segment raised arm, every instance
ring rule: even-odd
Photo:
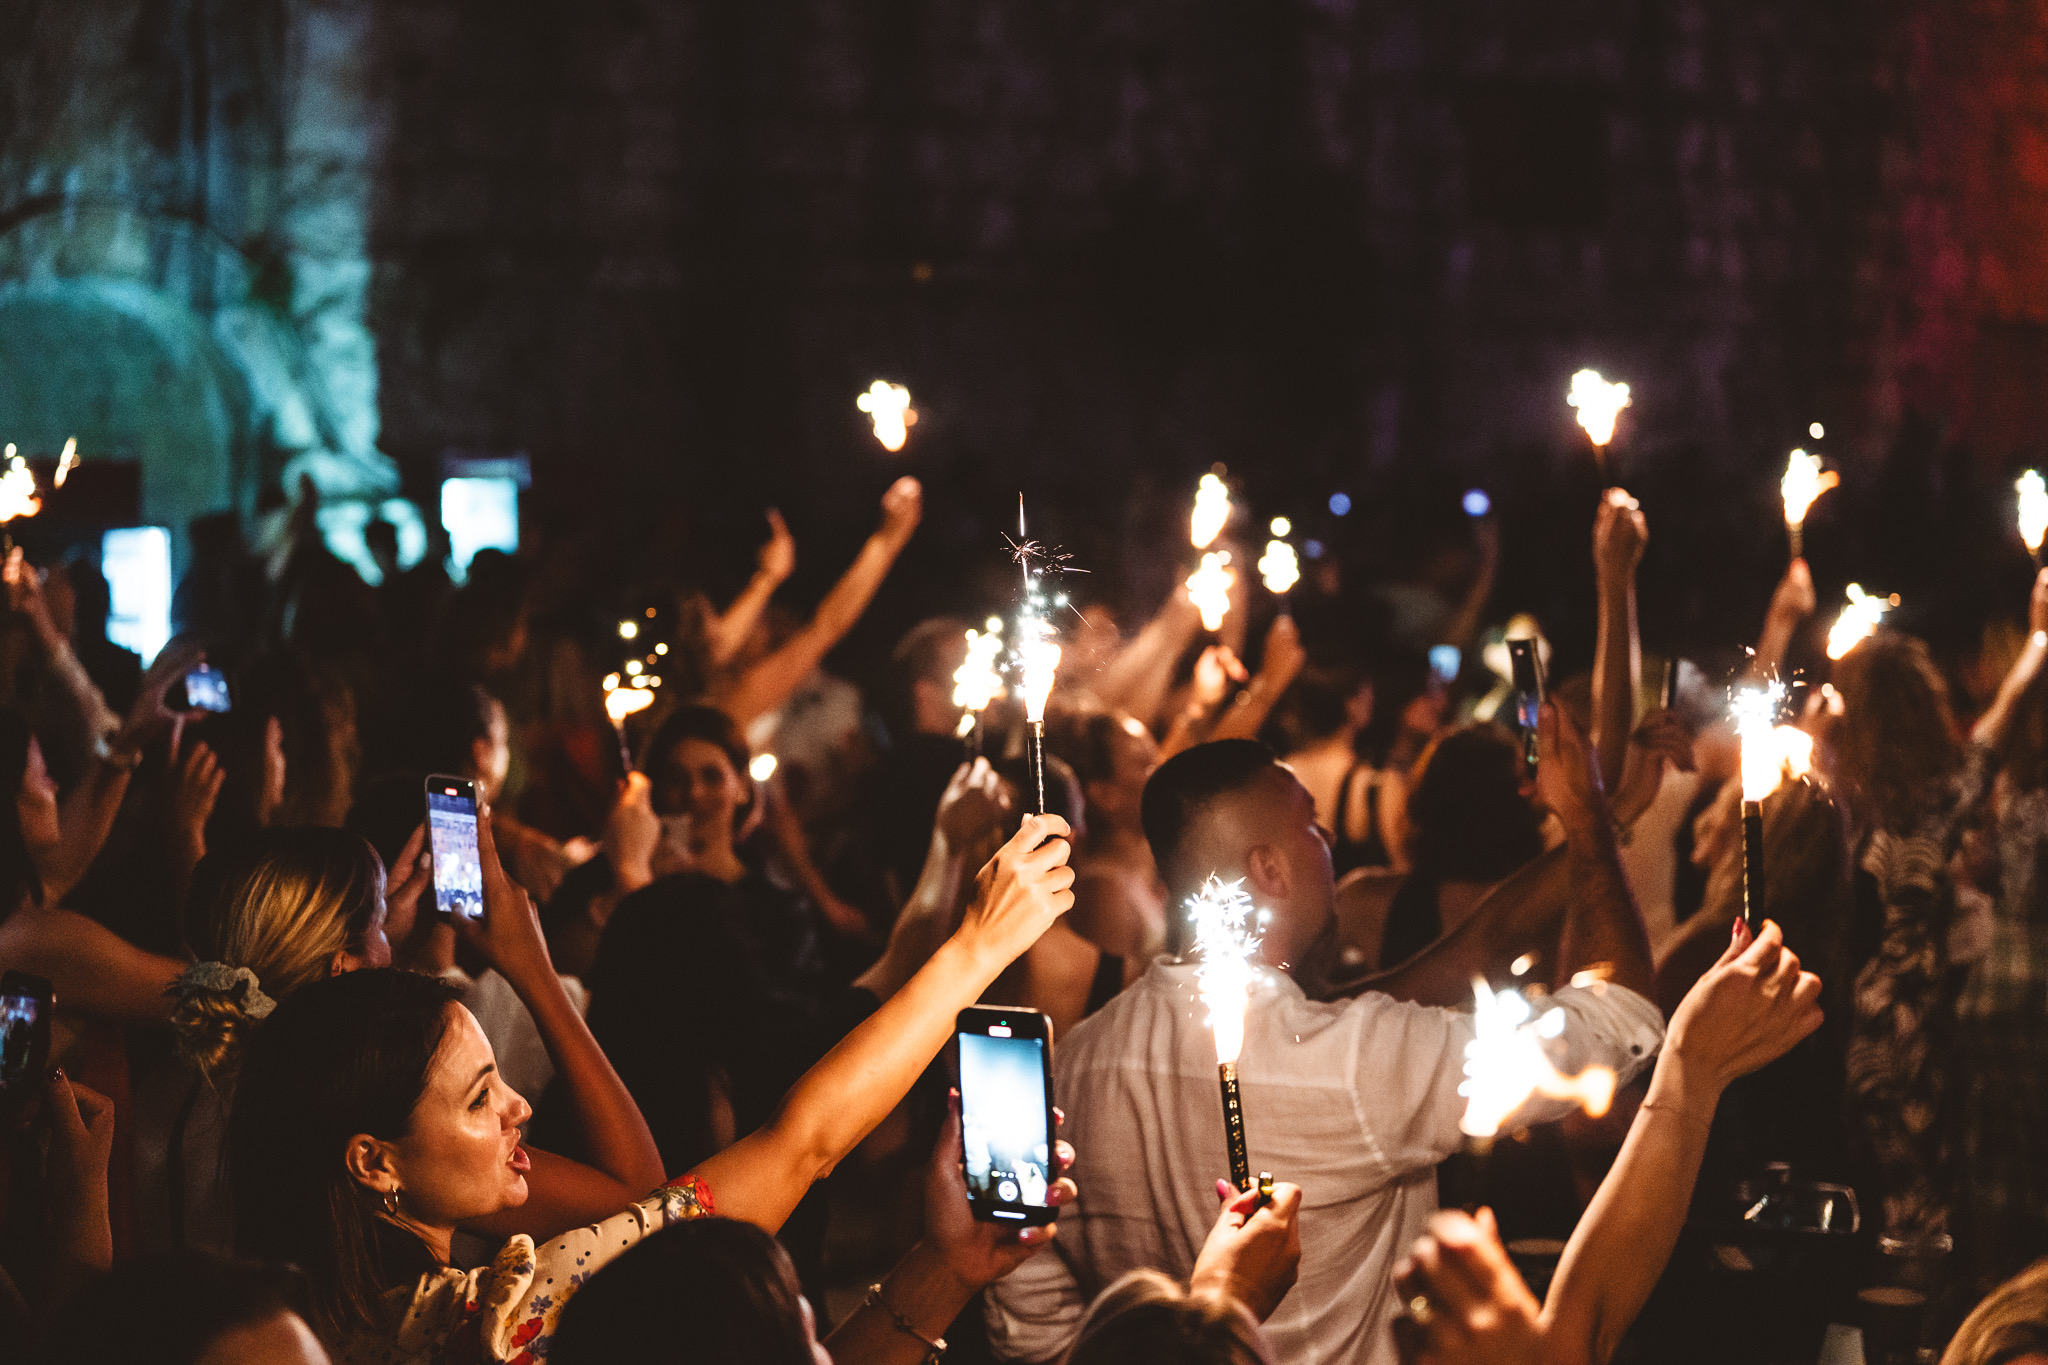
[[[68,635],[57,626],[45,593],[44,576],[24,559],[20,547],[14,547],[0,566],[12,608],[26,618],[54,677],[73,702],[76,716],[83,730],[83,748],[90,750],[121,727],[121,719],[109,708],[101,692],[78,659]]]
[[[1411,1305],[1420,1299],[1428,1311],[1398,1320],[1395,1334],[1405,1360],[1519,1360],[1542,1365],[1596,1365],[1611,1358],[1663,1271],[1681,1229],[1719,1098],[1729,1083],[1784,1054],[1820,1024],[1820,982],[1786,949],[1774,922],[1751,944],[1738,920],[1735,940],[1675,1011],[1649,1090],[1614,1165],[1575,1228],[1540,1311],[1508,1260],[1488,1210],[1475,1220],[1456,1213],[1441,1213],[1396,1271],[1396,1291]]]
[[[142,950],[88,917],[49,905],[28,905],[0,922],[0,968],[22,971],[50,979],[58,1010],[129,1022],[162,1024],[168,1020],[171,1004],[169,988],[184,966],[179,960]]]
[[[898,914],[882,956],[854,983],[881,1001],[888,1001],[956,930],[973,849],[986,849],[998,834],[1010,808],[1009,788],[984,757],[958,767],[939,802],[926,860],[918,881]]]
[[[1185,589],[1176,584],[1152,620],[1111,659],[1091,689],[1106,708],[1125,710],[1150,726],[1155,724],[1173,684],[1176,666],[1201,629],[1199,610],[1189,601]]]
[[[1445,621],[1439,642],[1465,648],[1471,644],[1492,595],[1499,558],[1499,526],[1488,517],[1475,523],[1474,530],[1480,557],[1478,568],[1464,598]]]
[[[1993,701],[1972,728],[1972,740],[1995,749],[2002,747],[2009,731],[2013,714],[2019,702],[2040,677],[2044,662],[2048,662],[2048,568],[2037,571],[2029,601],[2028,639],[2006,675]]]
[[[1636,605],[1636,575],[1647,541],[1647,524],[1635,500],[1619,487],[1605,491],[1597,512],[1593,538],[1598,598],[1598,630],[1593,685],[1593,744],[1604,789],[1616,790],[1623,774],[1642,669]]]
[[[1210,733],[1209,739],[1254,738],[1263,727],[1274,706],[1299,674],[1308,659],[1292,616],[1280,614],[1273,622],[1268,633],[1259,671],[1219,719]]]
[[[1809,565],[1801,558],[1792,561],[1773,594],[1750,666],[1750,676],[1761,679],[1773,676],[1779,671],[1794,633],[1816,607],[1815,593]]]
[[[922,517],[922,493],[918,480],[906,476],[893,483],[882,499],[882,521],[849,568],[820,605],[813,618],[786,643],[747,670],[714,700],[742,728],[783,704],[860,618]]]
[[[770,539],[759,551],[756,571],[743,591],[725,611],[710,622],[707,633],[713,664],[721,668],[736,655],[759,620],[776,590],[794,571],[796,559],[795,541],[778,510],[771,508],[766,513],[771,533]]]
[[[1054,815],[1031,816],[979,876],[980,891],[957,930],[906,985],[797,1081],[768,1125],[700,1164],[695,1170],[710,1186],[719,1212],[776,1232],[814,1181],[828,1172],[893,1109],[948,1041],[958,1011],[972,1004],[1006,966],[1072,905],[1067,822]]]
[[[638,1107],[570,999],[555,970],[530,896],[510,879],[499,862],[487,812],[477,821],[485,912],[480,926],[457,916],[458,932],[504,976],[532,1017],[576,1115],[590,1165],[534,1151],[528,1201],[474,1226],[495,1233],[527,1232],[540,1238],[609,1216],[663,1183],[665,1175],[656,1143]]]

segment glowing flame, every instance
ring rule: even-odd
[[[621,638],[630,640],[636,638],[639,632],[639,626],[634,620],[624,620],[618,624],[618,633]]]
[[[1858,644],[1875,633],[1885,614],[1898,603],[1898,596],[1880,597],[1866,594],[1859,584],[1852,583],[1846,588],[1847,603],[1830,630],[1826,651],[1831,660],[1840,660]]]
[[[2018,497],[2018,523],[2021,536],[2030,551],[2039,552],[2043,544],[2044,533],[2048,533],[2048,486],[2038,471],[2028,469],[2016,482]]]
[[[614,687],[608,690],[605,699],[605,708],[614,726],[622,726],[627,717],[651,706],[654,700],[654,691],[634,685],[634,687]]]
[[[78,466],[77,440],[74,436],[68,439],[62,451],[53,476],[53,487],[60,488],[64,485],[70,471]]]
[[[1290,534],[1293,528],[1289,518],[1283,516],[1273,518],[1270,523],[1270,532],[1273,537],[1284,537]]]
[[[1203,1003],[1207,1007],[1219,1064],[1236,1061],[1243,1045],[1245,1012],[1255,969],[1253,960],[1260,941],[1256,930],[1269,918],[1263,913],[1255,915],[1251,898],[1243,889],[1243,880],[1225,883],[1211,873],[1200,892],[1185,902],[1200,963],[1197,976]]]
[[[1299,580],[1299,561],[1293,546],[1284,540],[1270,540],[1257,566],[1265,586],[1274,594],[1286,594]]]
[[[1595,370],[1585,369],[1574,374],[1567,397],[1567,404],[1577,410],[1577,419],[1595,445],[1604,447],[1612,440],[1619,411],[1631,405],[1629,386],[1625,383],[1609,383]]]
[[[1801,526],[1814,502],[1823,494],[1839,484],[1839,475],[1832,471],[1823,471],[1821,457],[1796,449],[1791,452],[1781,486],[1785,520],[1788,526]]]
[[[749,775],[756,783],[768,781],[774,774],[778,766],[777,758],[772,753],[763,753],[754,757],[749,764]]]
[[[1019,613],[1017,641],[1013,653],[1018,675],[1018,689],[1025,706],[1027,721],[1041,724],[1062,653],[1044,611],[1045,605],[1039,575],[1027,573],[1028,590],[1023,610]]]
[[[884,448],[891,452],[901,451],[907,440],[908,428],[917,423],[918,415],[911,405],[911,396],[907,387],[876,379],[866,392],[856,398],[856,408],[870,416],[875,437]]]
[[[1199,482],[1191,518],[1190,538],[1195,549],[1206,549],[1222,531],[1230,518],[1232,506],[1228,489],[1222,479],[1212,472],[1202,476]]]
[[[1232,556],[1226,551],[1212,551],[1204,554],[1200,566],[1185,582],[1189,599],[1199,610],[1204,628],[1210,631],[1219,631],[1230,608],[1230,592],[1236,581],[1236,574],[1227,568]]]
[[[986,633],[969,628],[965,635],[967,650],[965,661],[953,674],[955,686],[951,699],[954,705],[965,709],[962,734],[972,727],[973,715],[984,710],[995,700],[1004,696],[1007,690],[996,665],[1002,644],[1000,619],[991,618]]]
[[[1775,724],[1787,694],[1783,683],[1775,679],[1766,686],[1741,688],[1731,696],[1730,710],[1741,745],[1741,770],[1744,802],[1759,802],[1774,793],[1786,778],[1800,779],[1811,771],[1812,737],[1796,727]]]
[[[23,458],[17,454],[15,445],[11,443],[5,447],[6,469],[0,476],[0,522],[35,516],[41,509],[42,504],[37,492],[34,476]]]
[[[1491,1138],[1532,1094],[1574,1101],[1589,1115],[1600,1118],[1609,1110],[1616,1086],[1615,1072],[1599,1065],[1569,1077],[1559,1072],[1543,1049],[1544,1042],[1560,1037],[1567,1021],[1563,1009],[1553,1007],[1539,1015],[1518,989],[1492,992],[1483,978],[1475,978],[1475,1037],[1466,1047],[1464,1074],[1458,1093],[1467,1098],[1467,1107],[1459,1126],[1467,1136]]]

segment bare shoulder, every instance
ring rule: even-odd
[[[1335,908],[1340,957],[1346,973],[1376,969],[1385,925],[1395,896],[1405,879],[1406,874],[1387,868],[1361,868],[1347,875],[1336,887]]]

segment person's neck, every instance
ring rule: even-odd
[[[437,1264],[448,1265],[452,1260],[452,1238],[455,1228],[440,1228],[429,1226],[399,1214],[379,1213],[384,1220],[417,1238]]]
[[[729,884],[739,882],[745,875],[745,866],[738,857],[730,840],[692,840],[689,851],[696,870],[715,879]]]

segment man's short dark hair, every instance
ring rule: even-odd
[[[1153,772],[1144,789],[1141,804],[1141,822],[1158,867],[1171,886],[1179,848],[1187,830],[1208,803],[1225,794],[1239,790],[1277,764],[1277,755],[1268,745],[1252,739],[1227,739],[1196,745],[1172,757]]]

